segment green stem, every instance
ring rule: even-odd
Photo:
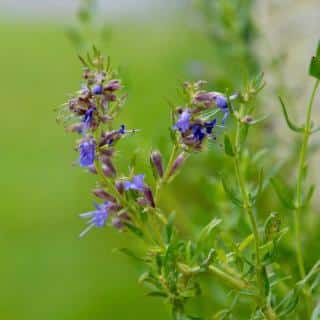
[[[260,244],[260,239],[258,230],[258,226],[253,212],[252,207],[246,188],[244,180],[244,178],[240,171],[239,157],[238,153],[235,157],[235,161],[234,161],[237,180],[239,185],[241,194],[243,199],[243,203],[244,209],[250,220],[252,230],[255,241],[256,262],[257,276],[257,281],[260,288],[262,288],[261,267],[260,248],[259,250]]]
[[[240,167],[240,155],[241,151],[240,138],[240,134],[241,124],[238,120],[236,129],[235,148],[236,153],[234,159],[235,171],[240,190],[243,199],[243,203],[244,209],[250,220],[251,226],[255,241],[256,262],[257,276],[257,281],[260,288],[264,285],[262,283],[261,272],[261,267],[260,248],[259,250],[260,244],[260,239],[258,230],[258,226],[253,212],[251,203],[246,187],[245,183],[245,179],[241,172]]]
[[[263,269],[261,261],[260,250],[260,239],[257,221],[256,220],[249,195],[246,187],[245,178],[240,169],[241,144],[240,139],[241,122],[237,121],[235,141],[235,150],[234,163],[236,176],[242,197],[244,210],[249,218],[254,239],[255,244],[256,266],[256,277],[260,295],[260,299],[258,299],[258,303],[262,308],[266,319],[271,320],[276,320],[277,316],[268,302],[265,296],[264,292],[263,273]]]
[[[274,311],[270,305],[269,303],[265,308],[264,311],[263,311],[266,318],[266,319],[271,320],[277,320],[278,318]]]
[[[178,146],[175,144],[174,143],[169,159],[168,164],[162,178],[159,179],[156,186],[155,195],[155,203],[157,203],[158,202],[160,190],[163,184],[164,184],[168,181],[170,172],[176,156],[176,154],[178,150]]]
[[[235,289],[240,290],[241,290],[245,289],[249,287],[248,283],[243,280],[239,278],[237,278],[231,275],[212,265],[211,264],[208,268],[208,269],[210,272],[212,274],[222,281],[224,283]]]
[[[296,189],[296,202],[294,214],[295,241],[296,243],[296,253],[297,261],[301,278],[304,278],[306,274],[304,264],[304,260],[302,252],[301,229],[300,220],[302,205],[303,197],[302,193],[303,181],[304,170],[306,158],[308,144],[311,133],[311,122],[312,108],[314,103],[315,95],[319,85],[319,79],[315,83],[308,106],[305,126],[303,139],[300,151],[299,161],[298,174]]]
[[[314,103],[316,92],[319,86],[320,81],[318,79],[315,83],[310,99],[308,106],[305,125],[304,128],[304,133],[299,157],[298,174],[296,189],[296,200],[294,214],[294,227],[296,250],[296,257],[300,275],[301,279],[305,278],[306,274],[304,263],[304,259],[302,251],[301,221],[301,217],[303,204],[303,195],[302,188],[303,190],[304,171],[306,159],[309,140],[311,134],[312,124],[311,120],[312,112],[312,108]],[[312,297],[310,292],[308,288],[305,288],[303,291],[306,301],[306,309],[308,314],[311,314],[312,310]]]

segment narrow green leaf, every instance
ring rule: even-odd
[[[315,185],[311,185],[308,191],[308,192],[305,197],[304,201],[303,206],[306,207],[309,205],[313,195],[316,187]]]
[[[262,122],[271,116],[269,115],[271,114],[266,114],[268,115],[264,115],[256,119],[255,119],[248,124],[250,125],[254,125],[258,124]]]
[[[262,149],[255,153],[252,157],[252,163],[256,163],[256,164],[260,163],[263,158],[268,154],[268,149],[264,148],[266,149]]]
[[[284,103],[281,97],[279,95],[279,100],[281,105],[284,116],[287,124],[290,129],[295,132],[303,132],[304,128],[302,127],[296,126],[298,125],[293,124],[289,118],[289,116]]]
[[[140,261],[144,261],[143,259],[137,256],[134,252],[127,248],[117,248],[113,251],[117,252],[118,251],[126,255],[131,258],[135,258],[133,259]]]
[[[262,167],[259,172],[258,179],[258,184],[254,191],[251,193],[251,197],[253,201],[257,201],[256,200],[263,190],[264,183],[264,170]]]
[[[313,311],[311,318],[311,320],[319,320],[320,318],[320,302],[315,308]]]
[[[275,177],[281,169],[284,164],[284,162],[280,160],[270,168],[269,167],[268,173],[264,180],[262,190],[265,190],[268,186],[270,183],[271,178]]]
[[[266,273],[266,269],[265,266],[262,270],[262,278],[264,286],[264,295],[267,297],[269,295],[270,289],[270,284],[267,272]]]
[[[241,253],[251,244],[254,242],[254,236],[251,232],[251,234],[245,238],[242,242],[238,244],[238,252]]]
[[[143,238],[143,236],[144,236],[142,231],[138,228],[132,224],[128,222],[123,223],[127,226],[126,227],[136,235],[141,238]]]
[[[201,230],[199,234],[198,241],[199,242],[205,241],[211,234],[212,230],[216,228],[222,221],[221,219],[215,218],[214,218]]]
[[[285,316],[291,313],[296,307],[299,301],[299,291],[296,287],[295,289],[291,290],[276,307],[275,310],[280,317]]]
[[[78,57],[81,62],[85,67],[89,67],[89,65],[88,64],[82,56],[78,55]]]
[[[225,133],[224,138],[224,145],[225,153],[230,156],[232,157],[235,156],[235,152],[234,152],[230,138],[227,133],[226,135]]]
[[[320,274],[317,274],[319,275],[315,278],[310,286],[310,290],[312,293],[315,289],[316,291],[316,288],[320,287]]]
[[[287,191],[286,191],[284,186],[279,181],[274,178],[271,178],[270,180],[273,187],[279,199],[285,207],[290,209],[294,209],[294,205],[293,204],[290,196],[289,196]]]
[[[319,80],[320,80],[320,57],[319,57],[313,56],[315,57],[312,57],[309,69],[309,75]]]
[[[161,291],[153,291],[148,293],[147,292],[147,296],[151,297],[155,297],[166,298],[167,296],[167,294]]]
[[[87,58],[88,64],[93,67],[96,65],[94,64],[91,57],[89,53],[87,53],[86,57],[87,55]]]
[[[243,204],[241,200],[239,200],[235,192],[235,191],[228,187],[228,184],[226,180],[223,176],[224,175],[220,175],[220,176],[224,190],[229,197],[232,202],[237,206],[241,208],[243,208]]]
[[[173,220],[169,217],[168,221],[165,227],[164,234],[165,232],[165,240],[167,244],[171,243],[174,238],[174,231]]]
[[[247,138],[249,130],[249,125],[247,124],[245,124],[241,127],[240,132],[240,144],[243,145],[244,145],[245,142]]]

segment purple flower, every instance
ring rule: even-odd
[[[93,86],[92,90],[92,94],[97,95],[101,95],[103,92],[103,86],[99,84],[97,84]]]
[[[81,232],[80,237],[84,236],[93,226],[100,228],[105,226],[107,218],[108,218],[109,214],[109,210],[110,208],[113,204],[110,202],[106,202],[104,203],[99,205],[97,204],[95,205],[96,209],[95,211],[92,211],[80,214],[80,217],[87,219],[89,219],[88,222],[89,226]]]
[[[222,95],[217,95],[214,100],[215,100],[216,105],[218,106],[221,111],[226,112],[228,111],[228,101],[226,97]]]
[[[192,131],[194,139],[200,142],[205,138],[206,134],[204,130],[205,128],[200,124],[194,124],[192,127]]]
[[[209,104],[211,104],[214,100],[217,94],[218,93],[212,92],[210,92],[204,93],[203,92],[196,95],[193,101],[193,103],[202,102]]]
[[[125,126],[123,123],[120,127],[120,130],[119,128],[118,133],[123,134],[125,134]]]
[[[211,134],[213,129],[215,126],[217,122],[217,119],[213,119],[213,120],[209,122],[205,122],[204,125],[207,134]]]
[[[95,141],[92,139],[84,139],[79,145],[79,151],[80,155],[79,158],[79,162],[80,166],[85,167],[87,167],[93,165],[95,158]]]
[[[222,121],[222,124],[224,124],[229,114],[228,100],[225,96],[220,93],[216,92],[209,92],[205,93],[201,93],[197,95],[194,99],[194,103],[198,102],[202,102],[206,104],[207,105],[211,105],[211,103],[215,103],[215,104],[224,114]],[[233,95],[229,97],[229,100],[234,100],[238,97],[238,93],[234,93]]]
[[[190,119],[191,115],[189,111],[187,110],[186,110],[182,112],[179,118],[174,127],[174,128],[179,130],[179,131],[183,133],[184,132],[188,130],[190,125]]]
[[[113,80],[112,80],[105,86],[105,90],[110,91],[115,91],[119,89],[120,89],[121,85],[120,86],[120,81],[115,79]]]
[[[125,181],[124,184],[124,189],[127,190],[136,190],[142,192],[143,192],[145,188],[144,179],[145,175],[144,174],[140,174],[133,177],[132,181]]]
[[[81,90],[81,94],[86,95],[89,91],[88,87],[86,86],[88,85],[82,85]]]
[[[90,107],[86,112],[83,117],[81,121],[84,125],[84,129],[86,130],[91,127],[93,119],[94,111],[95,111],[95,107]]]
[[[171,168],[169,173],[169,177],[172,177],[181,167],[186,159],[186,156],[184,152],[182,153],[180,153],[175,160]]]
[[[227,110],[224,114],[224,115],[221,121],[221,124],[224,125],[226,120],[227,120],[228,116],[229,116],[229,112]]]
[[[163,166],[163,162],[161,153],[158,151],[153,151],[150,156],[150,161],[154,170],[154,173],[159,177],[163,177],[164,171]]]

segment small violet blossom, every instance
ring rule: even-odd
[[[95,84],[97,85],[94,85],[92,89],[92,93],[95,95],[101,95],[103,92],[103,86],[99,84]]]
[[[92,211],[80,214],[80,217],[87,219],[89,219],[88,222],[89,226],[84,230],[81,232],[80,237],[84,236],[92,227],[96,227],[100,228],[105,226],[107,219],[109,215],[109,208],[113,205],[112,203],[108,201],[104,203],[99,205],[97,204],[95,205],[96,209],[95,211]]]
[[[90,107],[85,113],[81,121],[82,122],[84,126],[84,130],[85,130],[89,129],[92,125],[94,112],[95,111],[95,107]]]
[[[205,138],[206,134],[202,125],[200,124],[195,124],[192,126],[192,130],[193,136],[195,140],[200,142]]]
[[[187,131],[189,129],[190,123],[191,114],[190,113],[188,110],[186,110],[182,112],[179,118],[174,127],[174,128],[179,130],[179,131],[183,133]]]
[[[202,141],[207,135],[211,135],[214,128],[218,120],[214,119],[213,120],[209,122],[205,122],[204,124],[197,123],[192,125],[191,127],[194,139],[199,142],[203,142]]]
[[[206,131],[207,134],[212,134],[213,129],[215,126],[217,122],[217,119],[213,119],[213,120],[209,122],[205,122],[204,124]]]
[[[126,133],[125,126],[123,123],[121,126],[120,124],[120,129],[118,131],[119,134],[125,134]]]
[[[225,122],[229,115],[229,112],[228,99],[222,94],[217,92],[209,92],[207,93],[202,93],[195,97],[194,101],[197,102],[202,102],[208,105],[212,104],[210,103],[215,103],[216,105],[224,114],[222,121],[221,122],[223,126]],[[236,93],[229,97],[229,100],[235,100],[238,96],[237,92]]]
[[[140,174],[133,177],[132,181],[125,181],[124,184],[124,189],[127,190],[136,190],[142,192],[143,192],[145,188],[144,179],[145,175],[144,174]]]
[[[79,162],[80,166],[84,167],[88,167],[92,165],[93,165],[95,158],[95,141],[92,139],[84,139],[79,145],[79,151],[80,155],[79,158]]]

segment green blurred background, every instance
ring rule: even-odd
[[[68,100],[68,95],[80,87],[81,66],[76,56],[76,51],[65,34],[65,23],[40,22],[26,22],[17,18],[10,20],[6,17],[0,24],[0,85],[2,113],[0,130],[1,152],[1,188],[0,263],[0,319],[16,319],[86,319],[169,319],[169,314],[161,301],[145,297],[145,290],[136,282],[141,268],[113,249],[125,246],[128,242],[127,236],[110,229],[95,230],[82,240],[77,237],[84,225],[78,217],[79,213],[91,210],[93,199],[90,193],[95,181],[94,177],[72,164],[78,156],[73,150],[75,137],[67,134],[55,121],[56,115],[53,109]],[[106,53],[112,57],[113,64],[119,67],[130,96],[120,120],[130,127],[140,128],[141,132],[122,146],[123,159],[127,157],[138,144],[141,151],[141,167],[146,160],[152,145],[160,148],[167,154],[169,115],[166,98],[176,97],[176,89],[180,81],[202,72],[194,61],[201,61],[212,66],[213,73],[224,68],[221,64],[225,56],[212,43],[204,31],[191,27],[189,19],[180,14],[174,18],[151,21],[133,22],[125,20],[110,25],[111,34],[108,40]],[[196,206],[201,199],[189,197],[196,184],[205,183],[189,169],[183,181],[178,179],[176,186],[180,193],[175,198],[166,193],[166,206],[179,206],[179,199],[189,201],[183,205],[202,223],[202,219],[199,215],[211,206]],[[236,60],[225,67],[232,78],[231,84],[239,83],[239,66]],[[192,158],[190,168],[198,170],[207,158],[202,154],[196,163]],[[206,188],[203,193],[207,199],[213,197]],[[211,162],[211,170],[217,170],[218,164]],[[219,145],[215,149],[219,154]]]

